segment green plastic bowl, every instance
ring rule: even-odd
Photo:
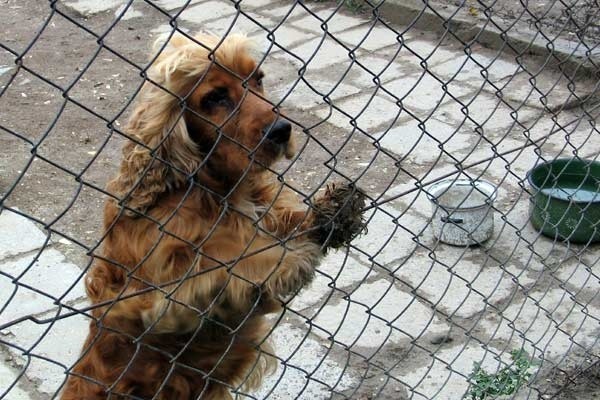
[[[547,236],[554,238],[558,238],[575,243],[589,243],[600,241],[600,162],[573,158],[571,159],[559,159],[538,165],[527,173],[527,178],[532,190],[530,201],[530,220],[533,226]]]

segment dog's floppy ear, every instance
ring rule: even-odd
[[[138,97],[137,105],[130,119],[127,132],[133,140],[124,146],[122,162],[119,175],[108,185],[109,191],[117,196],[122,204],[131,209],[125,212],[130,216],[144,212],[153,205],[161,194],[183,186],[190,175],[198,169],[202,157],[195,142],[189,135],[183,116],[182,102],[212,63],[209,49],[215,49],[215,53],[220,62],[226,65],[236,65],[236,59],[245,53],[249,41],[244,36],[232,35],[222,42],[218,37],[198,35],[194,41],[180,34],[170,36],[166,44],[163,37],[158,39],[155,46],[156,55],[147,71],[149,79],[145,84]]]
[[[162,102],[156,97],[161,97],[161,93],[143,93],[144,100],[139,103],[130,119],[127,131],[134,140],[130,140],[123,148],[123,158],[118,176],[109,183],[109,191],[119,197],[122,204],[131,209],[125,211],[127,215],[132,216],[138,214],[132,210],[143,213],[154,204],[161,194],[184,185],[188,177],[199,165],[200,157],[195,144],[189,136],[181,110],[170,102]],[[160,88],[147,88],[143,89],[150,92],[159,92]]]

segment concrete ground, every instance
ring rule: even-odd
[[[350,249],[330,254],[319,268],[316,280],[291,301],[271,336],[281,365],[253,398],[457,399],[467,395],[475,361],[491,373],[511,363],[510,351],[523,348],[532,362],[531,379],[513,398],[549,398],[555,389],[551,381],[556,374],[568,374],[597,360],[600,315],[599,246],[567,245],[540,235],[529,223],[526,172],[541,160],[576,154],[587,159],[599,157],[600,138],[592,115],[573,105],[573,92],[580,96],[593,90],[595,82],[579,78],[573,81],[536,59],[520,59],[526,70],[508,53],[470,45],[471,58],[465,55],[465,46],[452,38],[381,22],[330,3],[308,2],[302,5],[273,0],[242,0],[238,19],[232,2],[221,0],[155,0],[162,12],[139,0],[125,10],[123,0],[75,0],[58,2],[58,10],[94,32],[104,32],[118,15],[121,20],[104,39],[104,44],[140,64],[155,37],[172,29],[168,22],[187,3],[176,22],[185,31],[205,30],[220,35],[238,31],[248,33],[265,53],[266,88],[299,126],[298,134],[305,148],[285,176],[289,183],[310,196],[332,172],[356,179],[378,206],[368,212],[368,233],[356,240]],[[73,176],[48,169],[44,157],[78,172],[101,188],[118,163],[120,142],[115,142],[97,116],[66,110],[47,140],[42,133],[59,109],[61,95],[22,71],[11,81],[15,56],[8,51],[0,55],[0,89],[8,87],[4,100],[0,97],[0,115],[0,143],[11,150],[0,156],[0,192],[7,196],[0,218],[0,399],[50,399],[62,387],[66,369],[77,359],[89,320],[70,311],[87,306],[81,278],[88,262],[84,247],[96,242],[102,196],[87,187],[75,195]],[[54,82],[78,80],[69,94],[103,117],[115,118],[141,81],[114,53],[93,54],[95,43],[63,16],[55,15],[38,41],[58,57],[33,47],[23,64]],[[431,206],[423,186],[443,176],[485,179],[498,186],[492,238],[480,247],[456,247],[437,242],[430,227]],[[7,1],[0,44],[22,51],[51,9],[47,3]],[[50,141],[30,165],[26,162],[32,147],[9,132],[27,132],[32,143]],[[258,23],[274,31],[274,46]],[[13,116],[31,111],[26,124]],[[90,172],[81,169],[93,159]]]

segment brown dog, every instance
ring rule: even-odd
[[[232,35],[219,44],[218,38],[198,36],[196,41],[175,35],[150,66],[148,82],[142,90],[127,131],[133,139],[124,148],[120,174],[108,185],[108,191],[116,196],[105,204],[105,235],[103,251],[86,277],[87,293],[95,306],[89,333],[80,358],[71,371],[62,396],[62,400],[125,399],[231,399],[230,390],[253,390],[276,364],[266,339],[271,329],[264,315],[282,309],[280,299],[296,292],[311,279],[325,249],[347,244],[363,227],[361,213],[365,197],[352,186],[332,187],[309,209],[267,169],[283,155],[293,156],[291,125],[280,117],[263,97],[262,74],[249,53],[246,37]]]

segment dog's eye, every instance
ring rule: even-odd
[[[201,108],[208,110],[214,109],[216,107],[224,107],[231,108],[232,102],[229,96],[228,89],[224,87],[220,87],[214,89],[208,93],[202,98],[201,103]]]

